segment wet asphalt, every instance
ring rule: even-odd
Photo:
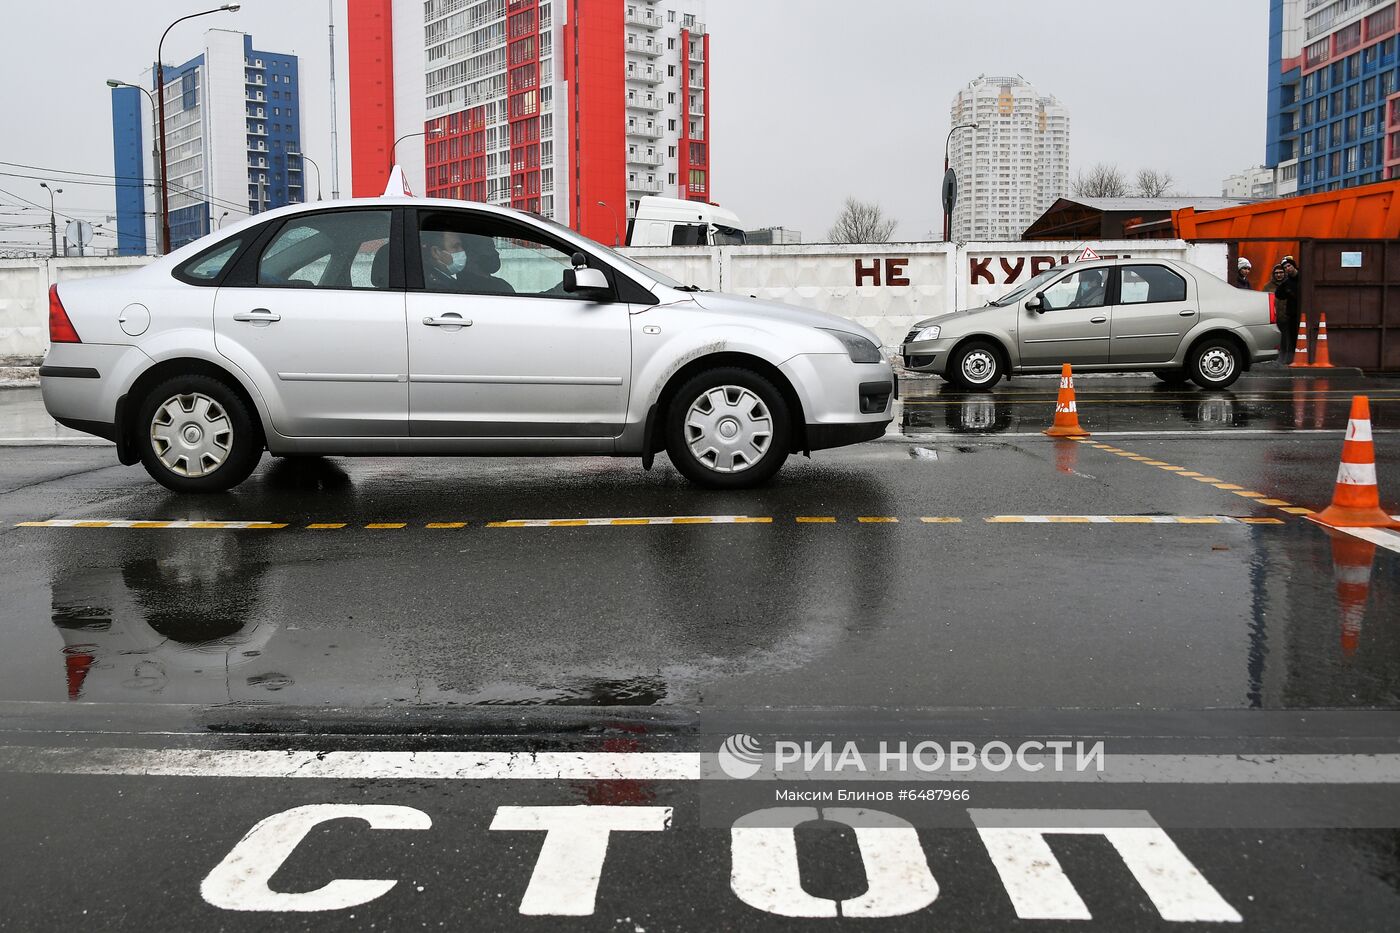
[[[83,749],[709,752],[729,733],[847,739],[1075,735],[1158,753],[1396,755],[1400,672],[1400,552],[1325,531],[1298,513],[1327,505],[1352,394],[1371,397],[1382,495],[1400,513],[1400,382],[1340,372],[1303,379],[1261,372],[1221,394],[1124,377],[1079,380],[1078,407],[1090,441],[1053,441],[1040,435],[1053,409],[1056,380],[1018,379],[992,393],[960,393],[935,380],[905,381],[895,436],[790,462],[768,487],[734,494],[696,491],[661,458],[650,473],[631,460],[268,459],[245,485],[217,498],[172,495],[98,445],[0,447],[0,590],[5,650],[0,653],[0,803],[7,839],[0,889],[23,894],[0,928],[404,929],[422,927],[662,929],[808,927],[750,906],[732,890],[730,822],[758,799],[716,800],[692,783],[664,780],[388,780],[352,770],[339,779],[82,772]],[[883,920],[831,919],[827,923],[1004,930],[1018,921],[1011,899],[967,813],[968,807],[1147,809],[1249,928],[1388,929],[1400,905],[1400,822],[1393,782],[1226,786],[1161,783],[1140,787],[972,786],[972,802],[907,811],[941,892],[929,907]],[[319,827],[272,880],[274,890],[309,891],[334,878],[400,878],[394,890],[360,907],[317,913],[231,912],[200,896],[200,882],[255,822],[294,806],[327,803],[409,806],[431,815],[432,831],[391,833],[344,820]],[[541,836],[488,829],[499,806],[671,806],[674,820],[664,833],[613,833],[594,913],[572,919],[519,913]],[[1052,846],[1094,919],[1062,923],[1116,930],[1173,928],[1103,837],[1057,835]],[[827,821],[799,831],[802,886],[815,898],[857,899],[870,883],[850,831]],[[102,527],[112,520],[271,523],[259,529]],[[538,524],[641,517],[704,519],[677,524]],[[0,391],[0,412],[23,409],[26,399]],[[71,749],[67,765],[35,765],[53,750]],[[92,522],[92,527],[22,526],[56,520]]]

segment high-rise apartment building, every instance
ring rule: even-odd
[[[404,165],[410,179],[422,178],[426,195],[482,201],[540,213],[605,243],[623,240],[639,199],[647,195],[710,200],[709,39],[704,23],[673,0],[353,0],[348,6],[353,189],[357,196],[378,194],[393,163]]]
[[[1268,110],[1265,165],[1277,169],[1279,195],[1310,194],[1400,177],[1400,24],[1396,0],[1271,0],[1270,14]]]
[[[976,124],[976,128],[958,129],[951,135],[950,164],[958,176],[958,198],[951,220],[952,239],[967,241],[1014,240],[1058,198],[1068,192],[1070,120],[1068,110],[1053,96],[1042,94],[1020,76],[1004,77],[981,75],[958,92],[951,105],[951,125]]]
[[[1262,200],[1274,198],[1277,193],[1276,170],[1263,166],[1256,166],[1226,177],[1222,182],[1222,197],[1244,200]]]
[[[204,36],[203,51],[181,65],[165,65],[165,120],[171,245],[174,249],[208,233],[226,217],[233,219],[305,199],[300,151],[300,100],[297,56],[254,50],[250,35],[223,29],[210,29]],[[119,253],[147,253],[145,198],[136,195],[136,179],[158,181],[159,167],[149,145],[144,143],[144,133],[154,132],[151,122],[141,119],[141,91],[125,86],[112,89],[114,156],[114,172],[118,179],[117,218]],[[159,245],[159,218],[153,209],[151,252]],[[156,68],[151,68],[152,97],[156,96]]]

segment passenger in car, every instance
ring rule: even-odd
[[[420,238],[422,251],[424,283],[427,288],[434,291],[464,291],[457,277],[464,267],[466,258],[463,246],[463,235],[454,231],[424,231]]]
[[[469,235],[461,238],[465,244],[465,264],[457,276],[460,290],[481,294],[494,294],[515,295],[516,291],[510,283],[493,274],[501,268],[501,259],[493,238],[480,235]]]

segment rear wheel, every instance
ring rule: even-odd
[[[753,487],[770,479],[786,461],[791,445],[792,429],[789,409],[778,388],[758,373],[734,366],[705,371],[688,381],[673,397],[666,415],[666,449],[673,464],[691,482],[712,488],[729,489]]]
[[[262,439],[252,415],[242,398],[222,381],[204,374],[171,378],[151,389],[140,403],[133,430],[137,432],[134,441],[146,470],[157,482],[177,492],[214,492],[228,490],[245,480],[255,468],[262,453]]]
[[[1188,369],[1191,380],[1204,389],[1223,389],[1233,384],[1241,375],[1243,364],[1242,354],[1236,344],[1229,339],[1221,337],[1207,338],[1194,348],[1189,358]]]
[[[966,389],[990,389],[1002,379],[1004,369],[1000,355],[995,347],[984,341],[974,341],[959,347],[952,355],[944,375],[947,380]]]
[[[1184,369],[1165,369],[1161,370],[1154,370],[1153,375],[1158,379],[1166,383],[1174,385],[1184,384],[1191,379],[1190,373]]]

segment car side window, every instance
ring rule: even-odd
[[[1160,265],[1124,266],[1121,271],[1120,297],[1119,303],[1125,305],[1184,301],[1186,297],[1186,284],[1184,279],[1172,270]]]
[[[243,236],[233,238],[192,260],[180,269],[179,275],[195,284],[212,282],[220,276],[230,261],[243,244]]]
[[[573,268],[573,250],[523,226],[502,222],[490,217],[459,212],[420,212],[417,248],[426,291],[463,294],[555,298],[573,298],[563,287],[564,272]]]
[[[257,265],[257,285],[266,286],[350,289],[385,289],[389,288],[390,234],[391,212],[384,209],[334,212],[293,218],[282,227],[263,251]]]
[[[1042,308],[1047,311],[1102,307],[1105,303],[1106,293],[1105,285],[1108,269],[1096,268],[1076,272],[1061,278],[1041,292]]]

